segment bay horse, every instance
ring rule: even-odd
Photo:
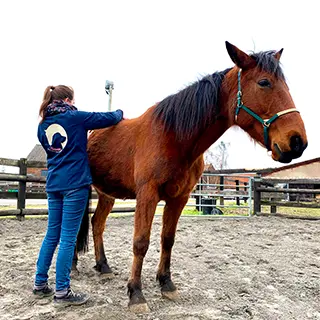
[[[148,306],[142,292],[141,276],[143,261],[149,246],[150,232],[157,204],[161,200],[165,201],[161,239],[161,254],[156,277],[160,284],[162,296],[175,300],[178,296],[177,289],[171,278],[171,256],[179,217],[203,171],[204,166],[203,153],[229,128],[236,125],[243,129],[254,140],[270,151],[274,160],[287,164],[293,159],[300,157],[307,146],[307,137],[303,121],[295,106],[287,85],[279,61],[282,51],[270,51],[248,54],[226,41],[226,48],[231,60],[236,64],[231,68],[206,76],[177,93],[167,97],[163,100],[150,108],[138,118],[121,121],[117,126],[93,131],[88,141],[88,152],[94,187],[98,194],[98,204],[92,220],[96,270],[102,274],[109,275],[113,274],[104,252],[103,235],[107,218],[114,204],[115,198],[124,199],[136,199],[136,209],[134,217],[133,256],[131,275],[128,284],[129,308],[135,312],[148,312]],[[78,238],[79,243],[83,242],[88,233],[84,231]]]

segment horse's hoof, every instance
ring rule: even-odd
[[[111,268],[110,268],[108,264],[104,263],[97,263],[94,267],[94,268],[98,273],[103,274],[113,274],[113,272]]]
[[[150,311],[145,298],[144,297],[140,288],[138,288],[132,289],[135,287],[130,284],[128,284],[128,288],[129,302],[128,307],[130,311],[137,314],[144,313],[149,313]]]
[[[161,291],[162,297],[167,299],[170,300],[174,301],[179,299],[180,297],[178,290],[174,290],[176,291]]]
[[[150,312],[150,310],[147,304],[148,303],[141,303],[137,304],[132,304],[128,306],[130,311],[136,314],[145,314]]]

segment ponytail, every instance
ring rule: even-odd
[[[41,122],[44,121],[45,117],[45,111],[49,104],[50,104],[55,100],[63,100],[67,98],[71,100],[75,99],[74,98],[74,92],[72,88],[67,86],[61,85],[57,85],[59,86],[49,86],[45,89],[43,99],[43,101],[40,107],[39,114],[39,115],[42,119]]]

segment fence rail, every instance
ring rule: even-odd
[[[223,208],[239,208],[248,210],[248,217],[252,213],[258,215],[267,215],[261,211],[261,206],[270,206],[270,215],[278,215],[277,211],[277,207],[320,208],[320,198],[312,202],[302,202],[299,196],[314,195],[320,195],[320,179],[268,179],[256,177],[252,180],[252,176],[245,175],[249,171],[233,170],[221,170],[214,173],[204,173],[191,196],[195,199],[195,204],[186,204],[194,207],[199,211],[209,210],[213,214],[211,210],[218,207]],[[45,215],[48,213],[47,209],[42,209],[26,208],[26,200],[31,199],[46,199],[47,195],[45,189],[46,178],[27,174],[29,168],[37,168],[41,169],[46,167],[46,163],[37,161],[28,161],[23,158],[17,160],[4,158],[0,158],[0,165],[19,167],[19,174],[0,173],[0,199],[12,199],[17,201],[17,209],[0,210],[0,216],[17,216],[17,218],[22,218],[26,215]],[[114,207],[111,212],[135,212],[135,207]],[[284,201],[284,195],[288,198],[296,196],[299,201]],[[1,190],[3,187],[3,181],[13,183],[7,186],[7,190]],[[93,190],[91,194],[91,199],[98,199],[97,193]],[[229,198],[234,199],[235,203],[230,205],[226,202]],[[279,183],[287,184],[288,188],[278,186]],[[269,199],[264,198],[267,193],[269,195]],[[244,201],[245,205],[240,205],[240,201]],[[231,179],[235,184],[230,184]],[[244,182],[244,178],[249,179]],[[294,184],[294,188],[289,186]],[[90,208],[92,213],[94,208]],[[305,216],[302,218],[309,218]]]
[[[223,214],[223,212],[216,207],[235,209],[234,208],[240,207],[240,202],[244,200],[247,205],[242,205],[240,210],[247,210],[250,217],[251,211],[251,190],[252,192],[251,182],[239,182],[237,176],[243,178],[246,171],[237,175],[236,170],[224,171],[217,173],[204,173],[191,196],[194,199],[185,206],[191,206],[200,212],[207,214]],[[0,210],[0,216],[17,216],[17,218],[22,218],[26,215],[45,215],[48,213],[47,209],[42,209],[26,208],[26,200],[33,199],[46,199],[47,195],[45,191],[45,186],[46,178],[27,174],[29,168],[37,168],[41,169],[46,167],[46,163],[37,161],[28,161],[23,158],[17,160],[0,158],[0,165],[19,167],[19,174],[0,173],[0,181],[12,182],[12,184],[6,186],[6,190],[0,190],[0,199],[8,199],[17,200],[17,209]],[[135,212],[135,206],[127,207],[113,207],[112,212]],[[99,195],[93,190],[92,190],[90,199],[97,199]],[[225,203],[225,199],[232,198],[236,203],[236,205]],[[0,189],[4,189],[4,186],[0,185]],[[160,202],[159,207],[164,206]],[[234,185],[230,184],[231,179]],[[93,212],[94,208],[89,210]]]
[[[12,192],[4,191],[0,191],[0,199],[12,199],[17,200],[17,209],[0,210],[0,216],[15,216],[19,219],[21,219],[26,215],[48,215],[48,209],[42,209],[26,208],[26,199],[46,199],[47,197],[45,190],[46,177],[33,176],[27,174],[27,168],[46,168],[46,163],[38,161],[28,161],[24,158],[17,160],[4,158],[0,158],[0,165],[6,166],[17,167],[19,168],[19,174],[4,173],[0,173],[0,182],[7,181],[18,183],[14,185],[10,185],[10,188],[17,188]],[[122,207],[120,208],[113,208],[112,212],[135,212],[135,207]],[[37,192],[28,191],[34,189],[32,186],[28,188],[28,183],[38,183],[37,188],[41,190]],[[90,198],[94,200],[98,198],[97,192],[93,191]],[[89,207],[89,211],[94,213],[94,208]],[[4,187],[0,185],[0,189]],[[42,188],[38,186],[42,184]]]
[[[309,215],[295,215],[279,214],[277,211],[277,207],[305,208],[314,209],[320,209],[320,199],[316,198],[320,193],[320,189],[314,186],[320,186],[320,179],[313,179],[309,180],[305,179],[255,179],[254,184],[254,212],[256,215],[271,216],[269,215],[314,220],[320,219],[320,217]],[[261,209],[263,205],[266,206],[270,206],[270,213],[263,213]],[[315,197],[309,198],[299,199],[299,195],[311,195]],[[274,186],[280,184],[286,184],[288,188],[278,187]],[[290,201],[290,195],[296,195],[295,201]],[[268,193],[270,200],[263,198],[263,194]],[[289,198],[289,201],[285,199],[284,194]],[[300,184],[302,188],[297,188]],[[280,198],[279,194],[284,195]],[[290,185],[294,185],[294,187],[290,187]],[[306,188],[306,186],[310,186],[310,188]]]

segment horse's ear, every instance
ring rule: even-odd
[[[275,55],[274,55],[277,60],[279,61],[281,57],[283,51],[283,47],[282,49],[275,53]]]
[[[233,45],[227,41],[226,42],[226,48],[231,59],[238,67],[243,69],[247,69],[256,65],[256,61],[250,56]]]

